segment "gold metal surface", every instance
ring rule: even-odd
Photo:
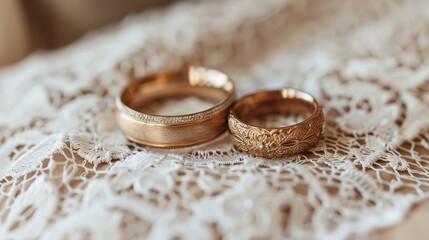
[[[309,94],[294,89],[286,88],[279,91],[265,91],[246,96],[236,102],[231,108],[228,120],[229,129],[234,145],[240,150],[255,156],[269,158],[276,158],[293,155],[303,152],[316,145],[321,136],[323,131],[324,121],[323,112],[314,98]],[[306,118],[302,121],[291,125],[273,128],[255,125],[253,119],[271,113],[286,113],[294,115],[299,114]]]
[[[117,99],[116,103],[118,110],[116,115],[119,126],[127,137],[131,140],[141,144],[157,147],[170,148],[193,146],[199,144],[212,140],[224,132],[227,128],[227,116],[230,108],[235,100],[234,85],[231,79],[225,74],[217,70],[195,66],[191,66],[175,71],[166,71],[151,75],[130,84]],[[182,96],[191,95],[196,96],[210,100],[215,103],[213,107],[199,112],[182,115],[157,115],[151,112],[143,110],[145,105],[162,98]]]

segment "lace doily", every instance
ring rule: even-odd
[[[95,32],[69,47],[53,52],[36,54],[0,72],[0,235],[2,239],[131,239],[136,238],[159,239],[247,239],[251,238],[336,239],[365,235],[373,229],[399,223],[413,204],[429,196],[429,30],[429,3],[425,1],[343,1],[339,0],[317,1],[245,1],[223,0],[219,1],[181,2],[161,10],[151,10],[129,17],[117,25]],[[114,99],[132,76],[140,76],[161,69],[177,67],[187,62],[220,68],[230,74],[236,82],[239,96],[256,90],[286,87],[293,87],[312,93],[323,107],[326,118],[325,134],[318,146],[309,153],[279,160],[253,158],[234,150],[227,134],[205,145],[187,149],[161,150],[138,146],[126,140],[117,127],[114,116]]]

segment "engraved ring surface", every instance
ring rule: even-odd
[[[316,101],[311,95],[304,92],[288,88],[277,91],[265,91],[246,96],[236,102],[231,108],[228,120],[229,129],[232,140],[237,149],[249,153],[250,155],[267,158],[277,158],[294,155],[301,153],[315,146],[322,135],[324,123],[324,119],[323,112]],[[302,121],[292,125],[273,127],[265,127],[253,123],[255,118],[265,115],[274,113],[279,114],[286,114],[301,115],[306,118]]]
[[[190,66],[185,68],[173,71],[163,71],[134,81],[124,89],[122,93],[116,100],[117,110],[116,117],[120,128],[127,138],[140,144],[157,147],[168,148],[172,148],[192,146],[206,142],[215,138],[227,130],[227,118],[229,110],[235,100],[234,85],[231,79],[224,73],[217,70],[196,66]],[[158,115],[153,112],[145,111],[143,107],[151,103],[156,103],[162,99],[174,97],[182,97],[184,96],[193,96],[212,101],[214,105],[211,107],[202,111],[181,115]]]

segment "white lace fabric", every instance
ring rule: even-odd
[[[151,10],[128,18],[116,25],[93,33],[73,45],[54,52],[35,54],[24,61],[0,71],[0,239],[172,239],[250,239],[342,239],[357,236],[365,236],[374,229],[399,223],[413,204],[429,196],[429,51],[429,3],[423,1],[309,1],[243,1],[223,0],[219,1],[181,2],[161,10]],[[164,150],[142,147],[126,140],[116,125],[114,99],[130,79],[161,69],[178,67],[186,63],[198,64],[219,68],[230,74],[236,82],[238,96],[262,89],[293,87],[312,93],[323,107],[326,118],[325,135],[316,148],[304,154],[277,160],[254,158],[235,150],[227,134],[205,145],[184,149]]]

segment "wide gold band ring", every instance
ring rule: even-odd
[[[224,73],[217,70],[196,66],[191,66],[177,70],[160,72],[135,81],[125,88],[122,93],[117,99],[116,104],[118,110],[116,116],[119,125],[126,137],[133,141],[144,145],[167,148],[172,148],[192,146],[206,142],[215,138],[227,130],[227,118],[229,110],[235,100],[234,85],[231,79]],[[195,96],[213,102],[214,106],[202,111],[183,115],[159,115],[141,110],[144,105],[156,102],[161,99],[179,97],[185,96]]]
[[[323,112],[314,98],[310,95],[304,92],[293,89],[286,88],[279,91],[265,91],[246,96],[236,102],[231,108],[228,120],[229,129],[231,134],[232,140],[237,149],[248,153],[255,156],[267,158],[278,158],[297,154],[303,152],[316,145],[323,132],[324,120]],[[268,114],[295,115],[300,115],[304,117],[302,121],[291,125],[272,127],[265,127],[254,123],[255,119]]]

